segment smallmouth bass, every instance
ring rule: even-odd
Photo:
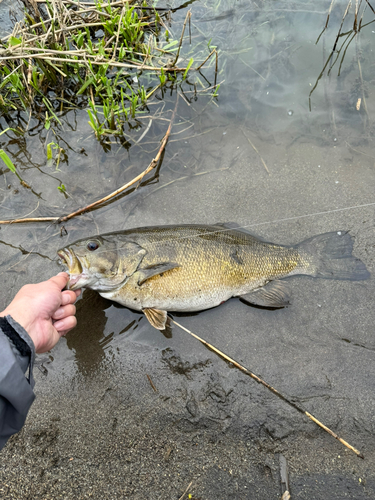
[[[168,311],[198,311],[217,306],[232,297],[240,297],[247,303],[273,308],[284,307],[289,304],[288,291],[281,279],[293,275],[306,275],[328,279],[351,280],[366,280],[370,275],[362,261],[352,255],[353,244],[351,236],[345,231],[331,232],[312,237],[294,246],[279,245],[262,241],[244,230],[224,224],[210,225],[180,225],[145,227],[104,234],[79,240],[59,250],[58,254],[68,267],[70,278],[68,285],[69,289],[88,288],[96,291],[102,296],[132,309],[143,311],[153,327],[161,330],[165,328]]]

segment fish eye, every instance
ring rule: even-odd
[[[95,241],[89,241],[87,245],[87,249],[90,251],[95,251],[99,246],[99,244]]]

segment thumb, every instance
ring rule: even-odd
[[[67,284],[69,280],[69,276],[68,273],[64,272],[60,272],[55,276],[51,277],[48,281],[55,283],[60,289],[61,290],[63,290]]]

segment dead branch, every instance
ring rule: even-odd
[[[53,222],[57,224],[64,222],[74,217],[83,213],[99,207],[101,205],[115,198],[130,187],[139,182],[152,170],[156,167],[161,157],[169,138],[176,113],[178,104],[178,94],[177,96],[175,107],[167,130],[162,140],[157,154],[146,169],[140,174],[124,185],[115,191],[101,199],[82,208],[65,216],[59,217],[24,218],[9,220],[0,220],[0,224],[10,224],[34,222]]]

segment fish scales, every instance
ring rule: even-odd
[[[158,328],[165,323],[166,311],[196,311],[216,306],[234,296],[240,296],[249,303],[269,307],[283,307],[289,303],[288,293],[280,279],[298,274],[337,279],[367,279],[369,274],[364,264],[352,254],[353,243],[349,234],[345,232],[327,233],[310,238],[295,246],[286,246],[265,242],[246,232],[221,225],[184,225],[180,226],[156,226],[104,234],[80,240],[57,252],[69,266],[71,288],[87,287],[96,290],[104,297],[131,308],[144,311],[151,323]],[[150,310],[162,312],[163,318],[154,311],[151,315]]]
[[[300,263],[298,252],[290,248],[264,243],[245,233],[220,230],[190,227],[177,230],[162,229],[157,231],[148,231],[141,235],[133,234],[132,238],[142,247],[147,248],[147,253],[141,263],[149,267],[157,261],[174,261],[179,263],[180,267],[152,277],[141,287],[137,286],[137,274],[130,280],[129,286],[116,293],[116,298],[130,300],[135,292],[140,294],[140,303],[147,304],[152,300],[161,302],[167,298],[179,302],[176,310],[194,310],[190,307],[201,307],[201,302],[207,299],[218,304],[234,294],[245,293],[262,285],[268,280],[289,275]],[[180,303],[187,300],[186,304]]]

